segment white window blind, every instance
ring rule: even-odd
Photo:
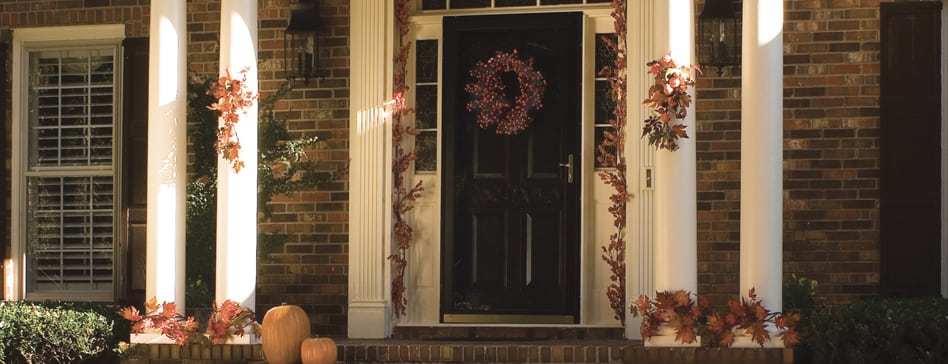
[[[25,173],[27,192],[27,291],[111,291],[113,282],[115,185],[113,160],[115,111],[114,104],[116,47],[89,49],[73,49],[29,52],[29,94],[28,161]]]

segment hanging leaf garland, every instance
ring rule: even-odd
[[[614,231],[610,235],[608,244],[601,247],[601,258],[609,267],[610,283],[606,291],[606,295],[614,312],[614,318],[625,325],[626,280],[625,249],[626,206],[629,196],[627,189],[624,131],[627,113],[626,102],[627,69],[626,37],[627,33],[625,13],[626,5],[625,0],[613,0],[611,14],[614,20],[614,29],[615,39],[605,36],[601,39],[615,55],[615,59],[597,73],[608,80],[610,87],[610,94],[615,106],[612,117],[609,121],[611,128],[604,131],[602,142],[597,147],[597,159],[604,168],[598,172],[600,179],[614,189],[609,198],[612,203],[608,209],[613,218]]]
[[[497,134],[512,135],[524,130],[534,121],[531,112],[543,107],[542,101],[546,86],[546,81],[541,73],[533,67],[534,59],[521,60],[516,49],[511,52],[496,51],[496,55],[486,61],[479,61],[469,70],[469,74],[475,80],[465,86],[465,91],[471,94],[472,100],[468,102],[466,107],[468,111],[477,111],[476,119],[479,126],[484,129],[494,126]],[[511,95],[506,95],[502,74],[509,72],[515,73],[519,87],[519,94],[514,97],[512,104],[509,100]]]
[[[241,79],[233,78],[229,69],[225,69],[225,75],[220,77],[208,93],[217,98],[218,102],[213,104],[207,108],[219,111],[222,124],[218,130],[215,148],[220,156],[228,161],[237,174],[245,166],[239,155],[241,147],[236,127],[241,115],[247,115],[248,110],[259,95],[247,88],[247,73],[250,67],[246,67],[240,71]]]
[[[688,88],[696,83],[691,71],[700,73],[700,69],[696,65],[686,66],[678,66],[672,58],[670,51],[658,60],[654,60],[647,63],[648,73],[654,75],[654,83],[648,88],[648,98],[642,102],[650,109],[650,114],[644,122],[643,131],[643,137],[648,136],[649,145],[653,145],[658,149],[665,149],[672,151],[678,150],[678,139],[688,138],[684,122],[673,123],[673,119],[683,120],[687,115],[687,110],[691,103],[691,97],[688,93]]]
[[[391,263],[393,275],[391,285],[392,310],[395,317],[402,317],[406,314],[408,301],[406,296],[405,273],[407,269],[407,252],[411,245],[414,235],[413,230],[407,219],[407,213],[411,210],[424,189],[420,180],[414,184],[406,183],[408,171],[416,157],[415,147],[403,147],[403,141],[417,136],[420,132],[406,117],[415,111],[405,103],[405,95],[409,89],[406,81],[409,52],[412,43],[406,39],[409,31],[410,0],[396,0],[395,5],[395,12],[398,28],[398,38],[399,50],[394,58],[393,83],[392,122],[393,163],[392,167],[393,187],[392,215],[393,219],[393,236],[397,250],[387,258]]]

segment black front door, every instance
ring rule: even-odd
[[[578,323],[580,232],[579,215],[581,118],[580,111],[581,89],[580,80],[582,15],[578,13],[446,17],[444,21],[443,130],[443,239],[442,320],[446,322],[519,322]],[[474,81],[469,71],[480,61],[485,63],[499,52],[516,53],[520,60],[533,60],[533,67],[547,80],[541,108],[529,110],[534,121],[525,129],[513,135],[497,134],[494,127],[480,128],[476,120],[477,111],[468,111],[466,106],[473,98],[464,86]],[[521,93],[515,73],[502,74],[507,103]]]

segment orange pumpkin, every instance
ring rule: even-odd
[[[271,364],[295,364],[300,362],[300,344],[310,336],[310,321],[308,316],[301,307],[293,305],[281,305],[271,309],[265,314],[261,326],[262,349],[266,359]]]
[[[332,364],[337,362],[337,348],[336,344],[332,339],[326,338],[307,338],[302,343],[300,348],[302,363],[305,364]]]

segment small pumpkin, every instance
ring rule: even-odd
[[[271,364],[295,364],[300,362],[300,344],[310,336],[310,319],[303,309],[298,306],[285,304],[271,309],[264,316],[261,327],[262,349],[266,359]]]
[[[303,341],[300,348],[302,363],[305,364],[334,364],[337,360],[337,348],[336,344],[332,339],[319,337],[321,338],[308,338]]]

